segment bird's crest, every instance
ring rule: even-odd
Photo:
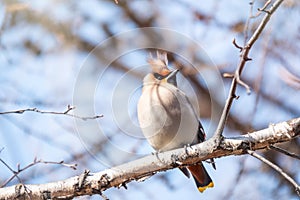
[[[150,64],[152,71],[152,72],[160,74],[164,76],[165,75],[169,74],[171,72],[168,68],[168,63],[167,54],[168,53],[164,52],[161,53],[157,51],[157,58],[153,58],[153,57],[150,52],[150,58],[148,59],[148,63]]]

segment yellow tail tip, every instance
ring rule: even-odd
[[[212,182],[211,182],[207,185],[202,187],[198,187],[198,189],[202,194],[207,188],[211,188],[214,187],[214,183]]]

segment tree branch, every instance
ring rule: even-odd
[[[4,164],[13,174],[10,178],[8,178],[5,182],[0,185],[0,188],[4,187],[11,181],[16,177],[19,181],[21,184],[22,182],[18,175],[22,172],[36,165],[41,163],[46,164],[55,164],[71,168],[72,169],[76,170],[77,164],[68,164],[63,162],[65,161],[54,162],[56,161],[43,161],[45,160],[35,158],[33,161],[33,162],[22,168],[21,168],[19,163],[17,166],[17,170],[13,170],[5,161],[0,158],[0,162]]]
[[[80,119],[85,121],[91,119],[95,119],[103,117],[103,115],[99,115],[91,116],[84,117],[73,114],[68,113],[76,108],[73,106],[68,105],[66,111],[61,112],[51,111],[43,111],[36,108],[30,108],[17,110],[9,111],[0,112],[0,115],[11,114],[23,114],[25,112],[36,112],[42,114],[46,114],[61,115],[65,115],[76,118]]]
[[[158,172],[175,168],[181,166],[192,165],[211,158],[215,158],[233,155],[247,154],[249,150],[253,151],[258,150],[268,150],[270,145],[292,140],[300,135],[300,118],[296,118],[288,121],[269,126],[268,128],[237,137],[227,138],[222,138],[221,142],[217,149],[212,150],[211,146],[217,144],[211,144],[214,140],[210,140],[190,147],[177,149],[174,150],[147,156],[137,160],[118,166],[96,173],[91,173],[87,170],[81,175],[64,180],[50,183],[35,185],[18,185],[0,189],[0,199],[11,199],[17,197],[21,197],[27,199],[42,199],[46,196],[52,199],[67,199],[79,196],[97,194],[102,194],[103,191],[113,187],[121,187],[134,180],[138,181],[142,181]]]
[[[284,0],[278,0],[274,2],[274,3],[268,11],[266,11],[267,3],[263,8],[264,12],[265,11],[265,15],[261,22],[251,37],[248,41],[243,48],[238,45],[235,40],[233,40],[233,44],[241,51],[241,58],[238,66],[233,77],[228,97],[225,104],[219,123],[214,135],[212,139],[218,142],[220,142],[222,138],[222,133],[224,129],[226,121],[228,117],[230,109],[234,99],[236,98],[236,88],[239,83],[243,83],[240,78],[242,72],[244,68],[246,62],[250,60],[248,56],[251,48],[256,41],[259,37],[266,25],[270,19],[271,16],[283,1]],[[246,87],[246,88],[249,93],[249,88]],[[244,86],[248,86],[245,83]]]
[[[300,197],[300,187],[295,180],[291,179],[293,178],[291,177],[287,174],[278,166],[271,162],[265,158],[263,157],[251,150],[247,150],[248,154],[249,154],[265,163],[266,164],[271,167],[279,173],[288,181],[295,187],[295,190]]]

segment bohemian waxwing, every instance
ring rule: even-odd
[[[202,142],[205,140],[205,132],[188,98],[181,90],[177,88],[176,74],[178,73],[178,70],[171,71],[168,67],[167,53],[161,54],[157,52],[157,60],[151,57],[148,61],[153,71],[144,77],[142,93],[138,103],[138,117],[141,128],[144,135],[152,147],[157,151],[164,151],[182,147]],[[189,177],[189,173],[187,169],[191,172],[199,191],[202,192],[206,189],[215,186],[201,162],[200,164],[190,166],[186,168],[180,168],[185,175]]]

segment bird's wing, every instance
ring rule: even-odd
[[[205,141],[206,135],[203,127],[199,119],[198,132],[197,133],[198,141],[199,143]]]
[[[199,123],[197,133],[198,143],[200,143],[204,141],[205,141],[206,137],[206,135],[203,127],[195,111],[193,106],[186,95],[185,95],[184,91],[183,93],[180,89],[178,89],[181,94],[182,95],[184,96],[187,102],[190,106],[190,107],[192,110],[195,116]],[[215,164],[214,159],[210,159],[210,161],[214,169],[216,169],[216,165]]]

